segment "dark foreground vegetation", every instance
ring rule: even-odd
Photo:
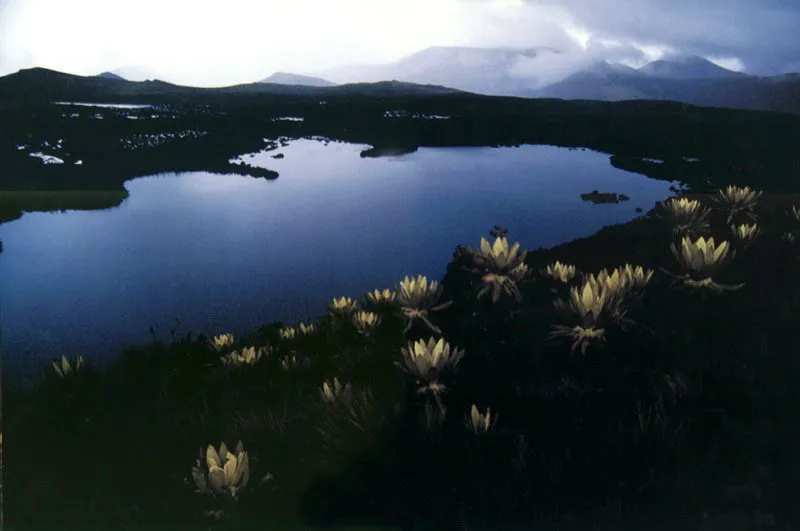
[[[800,454],[798,333],[800,197],[732,189],[714,196],[702,194],[668,202],[641,219],[556,248],[524,254],[500,227],[478,248],[457,247],[441,286],[412,278],[360,300],[335,299],[327,316],[312,324],[269,325],[243,338],[178,336],[126,353],[112,368],[99,372],[76,360],[58,360],[37,389],[4,392],[5,514],[8,529],[269,529],[302,524],[322,526],[383,526],[400,529],[695,529],[700,530],[795,529],[799,522]]]
[[[364,157],[411,152],[420,147],[453,146],[511,146],[537,144],[587,148],[610,154],[611,165],[658,179],[685,181],[693,191],[703,192],[731,183],[754,183],[769,190],[796,191],[800,162],[800,116],[783,113],[702,108],[680,103],[644,101],[608,102],[493,97],[462,93],[441,94],[436,91],[371,91],[368,87],[360,92],[319,96],[202,92],[181,93],[109,94],[76,89],[60,95],[79,101],[152,104],[145,109],[118,109],[52,104],[53,98],[13,92],[0,106],[0,192],[26,190],[51,191],[62,204],[75,200],[79,209],[84,199],[61,194],[70,190],[125,192],[121,183],[134,177],[165,172],[204,171],[277,178],[276,171],[230,162],[244,153],[274,148],[278,139],[313,137],[371,145]],[[0,199],[0,221],[16,218],[25,210],[37,210],[36,200],[17,195],[17,202]],[[62,164],[46,164],[31,153],[43,153],[61,158]],[[115,206],[121,199],[108,197],[107,206]],[[290,116],[303,121],[279,120]]]

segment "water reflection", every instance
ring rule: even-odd
[[[112,103],[98,103],[76,102],[53,102],[53,104],[60,105],[69,105],[93,107],[107,108],[124,109],[129,109],[152,108],[154,105],[144,104],[134,104]]]
[[[517,148],[422,148],[413,154],[384,158],[362,158],[359,154],[370,146],[300,140],[281,147],[282,159],[272,158],[276,151],[263,151],[246,158],[249,164],[271,168],[281,173],[277,181],[199,172],[142,177],[125,183],[130,196],[118,207],[109,210],[32,213],[0,226],[0,238],[7,249],[0,258],[3,345],[6,371],[30,370],[55,355],[80,353],[99,361],[111,360],[123,345],[147,341],[151,324],[161,336],[180,318],[182,331],[242,332],[275,319],[290,321],[317,317],[330,297],[341,295],[360,297],[368,290],[391,286],[405,275],[419,273],[441,279],[456,244],[475,244],[494,223],[510,228],[510,236],[532,250],[592,234],[604,226],[627,221],[670,194],[668,181],[655,181],[611,167],[606,154],[544,146],[524,146]],[[631,200],[617,204],[583,202],[580,195],[595,188],[627,195]]]

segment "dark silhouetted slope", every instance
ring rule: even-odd
[[[393,81],[319,87],[270,83],[254,83],[217,88],[202,88],[181,86],[157,80],[138,82],[94,76],[78,76],[41,68],[31,68],[0,78],[0,99],[11,101],[72,100],[83,100],[110,101],[114,99],[170,95],[181,96],[223,96],[227,94],[259,94],[324,97],[334,95],[353,95],[369,97],[446,94],[461,92],[451,88]]]
[[[108,79],[125,80],[125,78],[115,73],[106,71],[99,74],[95,77],[99,77]]]
[[[277,72],[260,81],[260,83],[269,83],[287,85],[297,85],[317,87],[322,87],[335,86],[336,84],[330,81],[318,77],[301,75],[283,72]]]
[[[680,58],[656,60],[640,68],[639,72],[650,76],[673,79],[738,79],[746,77],[752,77],[747,74],[726,69],[702,57],[696,56],[689,56]]]

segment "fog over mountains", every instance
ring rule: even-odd
[[[141,65],[133,65],[131,66],[124,66],[113,70],[108,73],[129,81],[165,80],[163,76],[151,68]]]
[[[338,83],[369,82],[391,79],[416,83],[448,86],[475,93],[497,95],[518,95],[522,92],[536,87],[539,82],[534,78],[516,75],[515,70],[521,62],[545,55],[561,54],[556,49],[544,48],[513,49],[509,48],[438,47],[438,45],[413,54],[393,63],[372,65],[348,65],[320,71],[312,74]]]
[[[583,57],[546,47],[521,49],[507,48],[438,47],[429,48],[391,63],[371,65],[350,65],[314,72],[316,76],[339,83],[393,79],[421,84],[434,84],[482,94],[493,95],[614,101],[636,99],[671,100],[700,105],[760,109],[800,111],[800,79],[790,74],[768,77],[759,77],[727,69],[697,55],[678,55],[654,61],[637,69],[595,57]]]
[[[309,74],[338,83],[369,82],[391,79],[423,84],[435,84],[483,94],[529,96],[531,92],[570,79],[593,79],[598,75],[617,75],[635,78],[655,77],[669,79],[742,79],[750,76],[726,69],[698,56],[680,56],[654,61],[637,70],[620,63],[613,63],[597,58],[578,58],[573,54],[546,47],[521,49],[507,48],[443,47],[437,46],[423,50],[392,63],[367,65],[359,64],[343,66],[319,71]]]
[[[618,62],[611,62],[596,55],[560,51],[549,47],[527,48],[491,48],[434,46],[386,64],[353,64],[305,74],[278,72],[255,82],[216,89],[195,89],[203,91],[274,93],[306,93],[310,90],[329,89],[354,84],[391,82],[395,84],[370,87],[369,91],[400,93],[404,90],[415,92],[442,91],[446,88],[486,95],[614,101],[631,100],[667,100],[706,106],[800,112],[800,74],[760,77],[727,69],[697,55],[675,55],[650,62],[637,69]],[[112,80],[137,81],[163,79],[147,67],[125,67],[94,76]],[[163,83],[156,88],[175,92],[192,88]],[[341,90],[363,92],[367,87],[352,87]],[[154,86],[147,85],[147,93]]]
[[[288,85],[297,85],[321,87],[337,85],[335,83],[318,77],[294,74],[283,72],[277,72],[259,81],[259,83],[270,83]]]
[[[654,61],[638,69],[639,72],[656,77],[662,77],[678,79],[721,78],[738,79],[750,76],[742,72],[738,72],[726,69],[702,57],[694,55],[689,56],[680,56],[667,60],[662,59]]]

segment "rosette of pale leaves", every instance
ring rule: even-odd
[[[596,276],[592,274],[586,276],[586,281],[595,285],[606,289],[610,296],[618,301],[622,300],[632,286],[632,279],[626,273],[625,269],[623,268],[616,268],[611,271],[604,269],[599,272]]]
[[[381,307],[392,306],[396,303],[397,293],[394,291],[387,288],[381,291],[377,289],[367,294],[367,302],[376,307]]]
[[[643,288],[648,284],[654,274],[654,270],[650,269],[646,269],[641,266],[634,266],[630,264],[626,264],[620,268],[619,268],[624,274],[627,279],[627,283],[634,288]]]
[[[311,334],[317,331],[317,326],[315,323],[311,323],[307,326],[304,322],[300,322],[298,326],[298,330],[300,334],[306,336]]]
[[[220,352],[226,348],[232,346],[234,342],[234,338],[232,334],[222,334],[216,336],[211,339],[211,344],[214,349],[218,352]]]
[[[286,340],[290,340],[295,339],[298,335],[297,329],[293,327],[290,328],[282,328],[279,332],[281,339]]]
[[[357,302],[348,297],[341,297],[339,298],[334,298],[328,308],[332,315],[339,317],[349,317],[357,308]]]
[[[497,302],[501,294],[506,294],[512,296],[519,301],[521,297],[517,284],[529,275],[530,271],[524,261],[528,251],[520,251],[520,245],[518,241],[509,248],[508,240],[498,233],[494,244],[490,244],[487,239],[481,238],[481,247],[477,250],[467,247],[465,253],[474,266],[464,269],[482,276],[483,287],[476,293],[479,299],[491,290],[493,302]]]
[[[740,224],[731,226],[732,233],[738,240],[744,243],[750,243],[756,239],[760,233],[760,229],[757,224],[753,223],[754,224]]]
[[[736,253],[730,247],[729,241],[722,241],[717,244],[713,238],[705,239],[701,237],[694,241],[686,235],[681,241],[680,246],[671,245],[672,254],[686,272],[683,276],[668,273],[682,280],[685,285],[692,288],[708,288],[717,293],[727,290],[736,290],[745,284],[733,285],[725,285],[717,283],[711,277],[733,259]]]
[[[453,301],[449,301],[437,305],[442,293],[442,286],[435,280],[428,283],[427,276],[419,275],[414,278],[405,277],[397,289],[397,299],[402,313],[407,322],[404,333],[410,329],[415,319],[420,319],[434,332],[441,333],[440,329],[431,322],[428,317],[428,312],[440,310],[449,306]]]
[[[629,263],[611,270],[603,269],[596,276],[592,274],[585,275],[584,280],[590,283],[594,286],[598,286],[604,288],[619,306],[623,300],[632,290],[644,288],[648,284],[654,273],[653,270],[643,268],[642,266],[634,266]]]
[[[72,363],[63,354],[60,359],[55,359],[52,364],[56,374],[62,378],[80,371],[83,364],[83,356],[77,356]]]
[[[381,319],[376,313],[363,311],[358,311],[353,316],[353,322],[357,330],[361,334],[366,335],[373,331],[380,323]]]
[[[301,336],[307,336],[313,333],[317,330],[317,325],[313,323],[306,325],[301,321],[298,326],[289,328],[288,327],[282,328],[279,332],[280,338],[284,340],[291,340]]]
[[[235,351],[232,352],[222,358],[223,364],[230,366],[253,365],[268,353],[268,348],[262,347],[257,349],[253,346],[243,348],[241,352]]]
[[[490,244],[486,238],[482,238],[479,250],[472,251],[472,257],[474,262],[478,267],[490,272],[504,274],[516,268],[523,263],[528,251],[520,251],[520,243],[516,242],[509,248],[508,240],[504,237],[497,237],[494,243]]]
[[[706,231],[709,227],[707,219],[711,211],[700,204],[699,200],[690,200],[686,198],[673,198],[666,201],[661,204],[661,216],[669,220],[673,227],[673,231],[677,233],[692,232],[697,233]]]
[[[573,338],[572,348],[574,352],[579,346],[584,354],[593,340],[603,340],[606,325],[621,317],[620,307],[627,285],[626,277],[615,270],[615,275],[608,275],[601,280],[591,274],[585,279],[580,287],[571,287],[569,300],[558,299],[554,303],[556,309],[563,315],[577,324],[570,326],[557,325],[553,329],[552,335],[569,337]]]
[[[554,263],[546,266],[542,271],[542,275],[547,276],[563,283],[568,283],[576,277],[577,273],[577,268],[573,265],[562,264],[559,260]]]
[[[451,346],[442,337],[437,341],[431,337],[427,342],[420,340],[409,342],[406,347],[401,347],[402,361],[396,363],[399,367],[417,379],[418,382],[425,382],[426,386],[421,387],[420,392],[427,390],[437,392],[445,389],[438,381],[443,372],[450,369],[454,369],[463,357],[464,351]]]
[[[726,188],[718,191],[717,195],[713,197],[714,202],[726,210],[729,214],[727,219],[727,223],[731,223],[737,214],[741,213],[751,218],[756,218],[753,210],[763,192],[753,190],[748,187],[739,187],[731,185]]]
[[[333,403],[339,401],[349,401],[352,396],[352,388],[350,384],[342,385],[338,378],[334,377],[333,382],[325,381],[320,390],[321,395],[324,401],[328,403]]]
[[[504,275],[489,273],[483,275],[482,280],[484,284],[477,294],[477,298],[480,299],[491,290],[492,296],[492,300],[495,304],[498,301],[501,294],[506,294],[512,296],[518,301],[523,300],[517,284],[529,275],[530,271],[526,264],[520,264],[517,268],[513,269]]]
[[[485,435],[490,429],[496,421],[496,417],[493,418],[491,414],[491,409],[487,407],[486,412],[480,412],[476,405],[473,404],[466,425],[470,429],[477,435]]]
[[[208,446],[203,457],[203,451],[192,469],[192,476],[197,487],[197,492],[209,494],[221,494],[227,492],[235,499],[239,496],[240,492],[247,486],[250,474],[248,453],[244,451],[243,443],[239,441],[234,452],[230,452],[223,441],[218,452],[212,445]]]

